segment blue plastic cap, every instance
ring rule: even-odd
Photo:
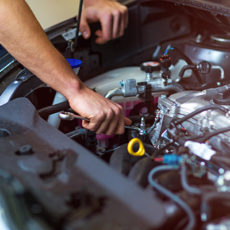
[[[66,59],[72,68],[73,69],[80,67],[82,63],[82,61],[77,59],[72,59],[68,58]]]

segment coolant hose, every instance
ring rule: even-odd
[[[194,213],[190,207],[178,196],[174,194],[170,191],[165,188],[159,184],[154,180],[154,176],[159,173],[162,172],[170,170],[178,170],[179,168],[179,166],[175,165],[161,165],[163,166],[159,166],[151,170],[148,176],[148,180],[150,185],[159,192],[166,196],[167,197],[172,200],[176,203],[184,210],[188,217],[189,222],[185,228],[185,230],[193,230],[195,226],[196,222],[195,216]]]
[[[184,161],[182,161],[181,166],[181,182],[184,189],[186,191],[191,194],[197,195],[201,195],[201,190],[193,186],[191,186],[188,184],[187,177],[187,169],[186,165]]]

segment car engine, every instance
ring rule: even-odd
[[[81,59],[83,63],[79,75],[88,87],[123,106],[125,115],[132,120],[132,126],[125,126],[125,133],[121,135],[99,135],[83,128],[80,121],[65,99],[22,66],[1,47],[0,52],[0,158],[0,228],[4,230],[55,229],[65,230],[86,229],[108,229],[121,230],[130,229],[215,230],[230,229],[230,155],[230,79],[229,75],[230,45],[230,4],[226,1],[171,0],[159,1],[144,1],[125,1],[129,8],[130,25],[124,36],[103,46],[94,45],[93,39],[88,41],[79,38],[79,44],[72,58]],[[60,52],[68,57],[75,31],[76,21],[72,19],[47,31],[47,35]],[[91,25],[95,30],[99,25]]]

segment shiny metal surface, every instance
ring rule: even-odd
[[[62,120],[71,120],[69,121],[76,119],[84,120],[89,122],[90,120],[86,118],[75,114],[70,112],[61,112],[60,111],[59,116]]]
[[[18,88],[22,83],[22,81],[16,80],[14,81],[9,85],[8,86],[1,95],[0,98],[0,106],[4,105],[5,104],[10,101],[14,94]]]
[[[212,95],[207,95],[205,91],[186,91],[178,93],[172,95],[168,98],[164,98],[159,100],[160,107],[161,113],[171,118],[181,118],[195,111],[196,110],[212,103]],[[201,134],[205,132],[212,132],[219,129],[223,128],[230,127],[230,118],[228,113],[226,114],[218,110],[208,110],[203,112],[196,115],[183,123],[183,127],[192,133],[197,135]],[[230,143],[230,132],[218,135],[222,137],[226,142]],[[230,106],[225,105],[226,108],[230,109]]]
[[[219,34],[221,35],[217,34],[214,34],[216,35],[211,35],[210,38],[211,40],[216,42],[220,44],[229,44],[230,46],[230,35],[225,34],[227,35]]]

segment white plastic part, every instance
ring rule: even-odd
[[[57,128],[59,127],[61,119],[59,117],[59,113],[55,113],[55,114],[50,115],[48,119],[48,123],[53,126]],[[53,105],[66,101],[66,98],[61,94],[57,92],[54,98]]]
[[[200,143],[191,141],[187,141],[184,146],[188,148],[189,148],[190,152],[203,159],[203,160],[207,160],[207,161],[211,160],[212,156],[216,154],[216,151],[212,150],[210,145],[209,145],[205,143]]]

